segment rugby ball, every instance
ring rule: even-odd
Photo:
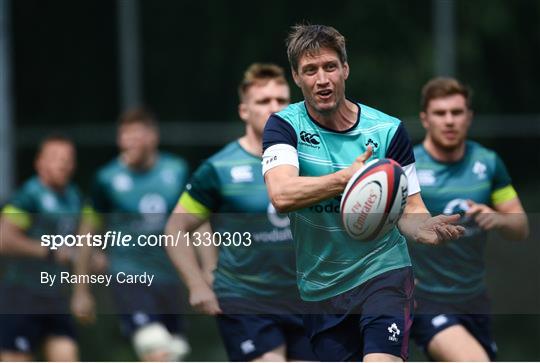
[[[367,163],[352,176],[347,185],[342,196],[340,207],[341,218],[346,232],[354,239],[362,241],[370,241],[380,239],[395,226],[402,214],[407,202],[407,177],[399,164],[391,159],[376,159]]]

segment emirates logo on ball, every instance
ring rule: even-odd
[[[368,163],[354,174],[348,183],[343,194],[340,207],[342,220],[345,231],[354,239],[367,242],[381,239],[394,228],[400,217],[406,204],[407,194],[407,178],[399,164],[390,159],[377,159]]]
[[[364,225],[370,212],[375,204],[379,198],[379,195],[371,191],[368,198],[364,203],[356,202],[352,209],[352,213],[358,216],[354,224],[357,229],[362,230],[364,229]]]

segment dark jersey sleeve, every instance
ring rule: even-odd
[[[111,205],[109,200],[107,191],[106,187],[101,179],[98,174],[94,179],[91,186],[90,193],[90,205],[96,212],[101,213],[106,213],[111,212]]]
[[[8,204],[13,206],[16,208],[29,213],[33,213],[37,212],[37,208],[35,199],[27,183],[22,188],[17,191],[10,200]]]
[[[188,180],[189,172],[190,174],[190,169],[188,164],[184,159],[180,159],[179,164],[178,171],[179,183],[182,187],[182,189],[184,188]]]
[[[191,177],[186,187],[186,192],[194,199],[203,205],[211,211],[214,212],[218,209],[221,201],[220,186],[220,182],[214,167],[212,166],[210,162],[205,162],[197,169]]]
[[[295,131],[291,125],[280,117],[274,114],[270,116],[270,117],[265,126],[263,134],[263,152],[268,148],[273,145],[280,144],[287,144],[293,146],[295,149],[297,146],[297,136]]]
[[[411,141],[407,132],[405,128],[402,123],[400,123],[386,151],[386,157],[394,160],[399,163],[402,167],[406,166],[415,162],[412,145]]]
[[[511,178],[509,174],[505,165],[498,155],[495,155],[495,168],[494,172],[492,185],[492,189],[495,190],[505,187],[511,184]]]
[[[2,216],[21,229],[26,230],[32,226],[32,214],[37,212],[38,209],[36,201],[36,195],[32,191],[31,184],[26,183],[11,197],[9,201],[2,210]]]

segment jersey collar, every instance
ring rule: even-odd
[[[314,124],[323,129],[329,131],[336,133],[344,134],[349,132],[355,129],[358,125],[360,120],[361,114],[361,107],[359,103],[352,100],[348,98],[345,98],[357,106],[358,108],[357,120],[356,121],[349,129],[343,130],[336,130],[325,126],[316,121],[310,114],[307,108],[305,101],[303,102],[305,111],[309,118]]]

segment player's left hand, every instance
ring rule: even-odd
[[[471,218],[476,222],[478,226],[484,230],[490,230],[499,228],[502,224],[502,220],[503,216],[495,210],[484,204],[475,203],[474,201],[468,199],[467,203],[469,207],[465,215]]]
[[[460,218],[459,213],[454,215],[439,215],[426,220],[418,227],[415,238],[417,242],[428,244],[438,244],[442,242],[459,238],[464,234],[466,228],[453,224],[458,222]]]
[[[373,154],[373,149],[371,145],[369,145],[364,153],[357,157],[353,163],[348,167],[344,169],[343,169],[339,172],[345,174],[345,179],[348,181],[356,172],[357,171],[364,166],[367,161]]]

